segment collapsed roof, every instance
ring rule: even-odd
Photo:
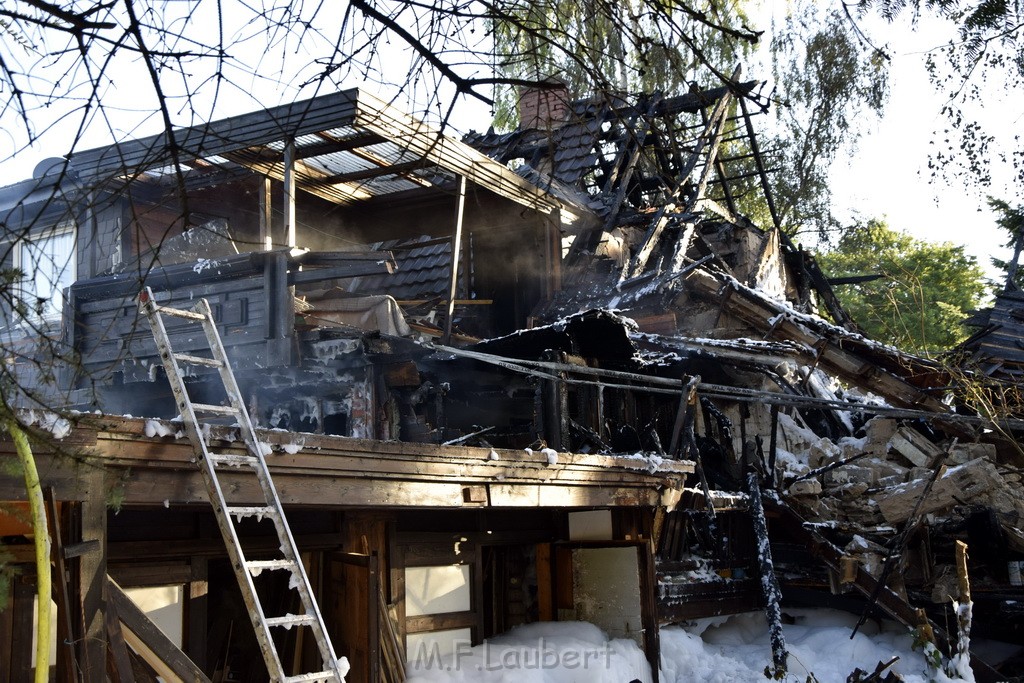
[[[284,250],[222,255],[212,265],[187,238],[176,244],[191,258],[143,273],[138,269],[79,282],[72,290],[74,344],[91,376],[110,383],[102,400],[116,409],[140,401],[134,388],[157,375],[154,351],[125,302],[143,280],[173,304],[209,295],[239,359],[239,375],[265,426],[383,440],[599,454],[645,454],[644,464],[657,472],[659,459],[693,460],[697,480],[673,497],[658,531],[663,617],[681,620],[720,608],[726,598],[760,601],[759,587],[730,572],[752,566],[730,519],[752,506],[746,477],[754,472],[773,492],[764,505],[774,516],[773,543],[799,546],[777,563],[787,583],[841,594],[853,587],[907,625],[921,625],[911,602],[941,613],[953,537],[998,549],[975,562],[993,614],[1007,611],[1008,563],[1024,559],[1024,500],[1019,493],[1018,421],[994,423],[950,396],[948,368],[860,335],[812,258],[774,225],[762,230],[741,215],[742,206],[758,194],[773,214],[766,170],[744,100],[756,83],[674,97],[603,97],[565,102],[562,115],[506,134],[473,134],[457,143],[357,90],[75,155],[71,167],[109,190],[136,184],[197,192],[245,174],[268,175],[335,206],[372,205],[387,211],[402,198],[430,193],[452,197],[459,176],[521,208],[516,233],[480,224],[467,241],[450,232],[422,231],[412,219],[397,232],[348,250],[295,255]],[[906,566],[905,586],[885,585],[898,566]],[[146,408],[173,414],[153,391]],[[689,573],[710,567],[699,582]],[[541,251],[544,259],[515,261]],[[534,213],[558,218],[536,223]]]

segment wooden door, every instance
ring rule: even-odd
[[[347,657],[351,668],[346,680],[350,683],[375,683],[379,680],[378,593],[380,589],[378,559],[376,553],[369,555],[364,554],[335,552],[327,556],[328,593],[324,615],[331,638],[337,655]]]

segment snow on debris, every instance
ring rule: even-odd
[[[146,437],[150,438],[159,437],[174,436],[175,432],[162,423],[161,421],[153,419],[147,419],[144,426],[144,432]]]
[[[41,430],[48,432],[57,440],[62,440],[70,434],[71,430],[71,424],[67,419],[55,413],[47,411],[26,410],[28,411],[18,411],[18,421],[23,425],[27,427],[35,426]]]
[[[304,445],[304,441],[300,441],[298,442],[294,442],[284,443],[280,445],[281,449],[287,454],[291,455],[295,455],[303,449]]]
[[[900,658],[890,669],[902,675],[907,683],[924,683],[929,680],[925,658],[921,652],[912,650],[912,635],[898,626],[881,630],[870,621],[851,639],[852,628],[857,620],[857,616],[832,610],[785,610],[797,623],[783,625],[789,656],[788,660],[789,674],[785,679],[794,681],[815,680],[825,683],[845,681],[855,668],[873,671],[879,661],[885,662],[895,656]],[[660,680],[664,683],[689,683],[695,681],[710,683],[764,683],[764,669],[772,662],[768,625],[762,612],[735,615],[723,623],[721,618],[699,620],[692,627],[664,627],[660,633],[662,655]]]

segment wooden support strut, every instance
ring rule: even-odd
[[[458,286],[459,264],[461,250],[466,196],[466,179],[465,175],[460,175],[458,182],[458,195],[455,228],[451,244],[451,256],[449,292],[443,339],[445,345],[449,344],[452,333],[453,319]]]
[[[57,605],[58,664],[57,669],[58,680],[68,683],[81,679],[81,671],[75,653],[71,611],[72,605],[68,588],[69,576],[65,561],[63,539],[56,501],[53,487],[47,487],[44,491],[50,536],[52,541],[51,552],[56,579],[53,583],[54,598]]]

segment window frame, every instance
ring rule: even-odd
[[[13,252],[13,267],[23,274],[17,284],[18,298],[30,308],[28,314],[22,317],[23,322],[36,323],[60,322],[65,301],[64,290],[77,280],[78,264],[78,252],[77,248],[78,226],[74,219],[65,219],[44,229],[31,231],[15,241]],[[25,251],[42,244],[66,236],[71,236],[71,246],[68,261],[62,265],[56,282],[61,283],[67,278],[66,285],[54,289],[52,296],[48,297],[41,296],[37,288],[38,283],[36,269],[31,268],[47,258],[52,258],[52,253],[37,251],[34,258]],[[47,301],[42,307],[42,312],[37,311],[36,303],[43,298]],[[26,255],[30,262],[26,265]],[[56,270],[56,261],[52,270]]]

